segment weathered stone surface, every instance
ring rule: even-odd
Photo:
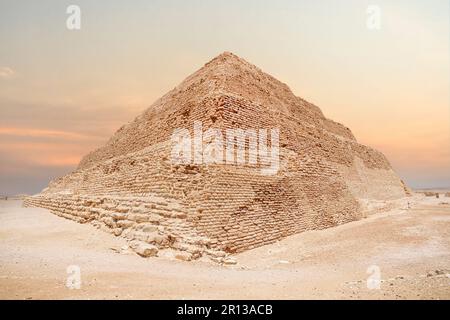
[[[188,261],[192,260],[192,254],[187,252],[179,252],[175,254],[175,258],[182,261]]]
[[[149,257],[156,256],[158,252],[158,248],[156,246],[149,244],[143,243],[141,243],[134,248],[135,252],[139,254],[140,256],[145,257]]]
[[[425,194],[424,195],[428,197],[437,197],[438,199],[439,195],[439,194],[435,192],[427,191],[423,193]]]
[[[39,194],[25,199],[24,205],[47,208],[57,215],[83,223],[89,223],[122,237],[147,243],[149,247],[134,247],[138,252],[152,254],[158,249],[170,248],[179,251],[179,259],[188,260],[207,255],[219,261],[225,261],[228,254],[251,249],[303,231],[330,227],[362,218],[362,201],[397,199],[408,195],[409,190],[397,176],[382,153],[357,142],[350,129],[325,117],[318,107],[294,95],[287,86],[249,63],[230,53],[224,53],[214,59],[156,102],[132,122],[120,128],[105,145],[84,157],[75,171],[51,182],[49,186]],[[261,165],[203,164],[175,164],[171,162],[171,136],[176,128],[186,128],[192,132],[194,121],[202,121],[204,131],[211,127],[223,130],[230,128],[280,128],[280,169],[275,175],[265,176],[260,174]]]
[[[235,259],[231,258],[227,258],[223,260],[223,264],[226,265],[233,265],[237,264],[237,261]]]

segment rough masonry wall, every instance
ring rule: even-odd
[[[169,159],[170,145],[165,143],[125,156],[119,157],[73,173],[54,182],[49,189],[37,196],[28,198],[25,204],[44,207],[61,216],[85,223],[89,222],[113,233],[131,240],[139,240],[156,246],[160,249],[170,248],[185,252],[185,259],[197,258],[203,255],[219,258],[224,256],[224,252],[229,253],[239,252],[276,241],[289,235],[308,230],[326,228],[361,218],[358,204],[333,164],[319,159],[302,159],[295,153],[286,149],[282,150],[281,170],[275,176],[260,176],[260,166],[206,165],[173,165]]]

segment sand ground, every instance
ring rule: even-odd
[[[83,225],[58,217],[41,208],[21,208],[21,201],[0,201],[0,299],[232,299],[450,299],[450,198],[422,198],[408,209],[398,209],[373,215],[366,219],[329,229],[307,232],[292,236],[276,243],[236,255],[237,266],[222,266],[203,261],[185,262],[163,258],[142,258],[121,248],[127,244],[125,240],[99,230],[90,225]],[[66,288],[67,268],[72,265],[80,266],[81,289]],[[367,282],[369,277],[374,280],[369,284],[375,289],[368,289]]]

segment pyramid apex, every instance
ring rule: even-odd
[[[236,55],[229,51],[225,51],[221,53],[218,57],[229,57],[236,56]]]
[[[223,52],[211,60],[210,62],[215,61],[227,61],[232,60],[239,61],[243,62],[244,60],[238,56],[229,51],[225,51]]]

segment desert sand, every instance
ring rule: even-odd
[[[142,258],[127,248],[126,239],[102,231],[89,224],[80,224],[55,215],[43,208],[23,208],[20,200],[0,200],[0,299],[347,299],[450,299],[450,197],[435,198],[416,195],[410,198],[401,207],[385,212],[373,214],[364,219],[324,230],[315,230],[293,235],[275,243],[234,255],[237,264],[228,266],[220,265],[202,259],[187,262],[163,257]],[[66,288],[67,268],[71,265],[79,266],[81,273],[81,289]],[[379,268],[381,279],[380,289],[367,289],[368,270],[372,265]]]

